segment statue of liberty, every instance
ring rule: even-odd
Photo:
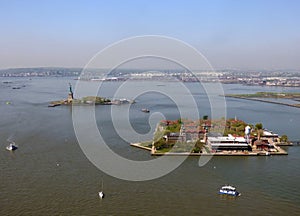
[[[69,92],[67,101],[68,103],[72,103],[73,99],[74,99],[73,95],[72,86],[70,82],[69,84]]]
[[[70,82],[69,84],[69,95],[70,95],[72,99],[74,99],[73,95],[72,86]]]

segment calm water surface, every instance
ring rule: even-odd
[[[287,147],[288,156],[255,157],[215,157],[202,167],[198,166],[199,157],[190,157],[178,168],[162,178],[144,182],[129,182],[109,176],[99,170],[86,158],[77,142],[72,125],[72,111],[70,107],[47,108],[48,101],[65,98],[68,90],[68,82],[76,83],[71,78],[9,79],[13,82],[5,85],[2,78],[0,87],[0,215],[300,215],[300,187],[300,147]],[[291,140],[300,140],[299,126],[300,118],[300,109],[278,105],[230,98],[227,102],[227,117],[237,117],[251,123],[262,122],[265,127],[281,134],[287,134]],[[139,133],[149,133],[148,115],[139,111],[143,106],[154,112],[162,113],[168,118],[178,119],[178,110],[172,101],[166,97],[155,93],[149,93],[137,98],[137,103],[130,107],[130,118],[132,126]],[[127,142],[123,141],[113,132],[111,121],[107,114],[110,110],[110,106],[98,106],[96,110],[97,121],[106,141],[114,151],[125,157],[137,160],[147,160],[152,159],[148,152],[130,147]],[[255,87],[238,85],[223,85],[225,93],[254,93],[258,91],[295,91],[300,92],[298,88]],[[206,95],[193,83],[186,84],[193,93],[199,106],[200,116],[210,113]],[[235,200],[217,196],[218,188],[225,183],[235,184],[243,195]],[[119,83],[106,83],[100,95],[111,97]],[[19,149],[12,153],[5,150],[7,139],[13,140],[19,145]],[[99,200],[97,192],[101,189],[100,183],[103,178],[106,196],[105,200]],[[154,88],[172,88],[173,83],[151,82]],[[149,83],[133,82],[131,86],[144,85]],[[117,107],[122,112],[128,105]],[[20,89],[12,89],[13,86],[24,86]]]

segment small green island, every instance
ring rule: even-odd
[[[71,84],[69,82],[69,93],[67,99],[60,100],[56,101],[53,101],[49,103],[48,107],[54,107],[62,105],[118,105],[123,104],[134,103],[134,100],[123,99],[113,100],[107,98],[96,96],[87,96],[79,99],[75,99]]]
[[[209,120],[206,115],[203,119],[196,120],[196,121],[187,119],[169,120],[160,121],[157,125],[153,138],[153,140],[139,143],[131,143],[132,146],[150,151],[152,155],[230,155],[243,156],[272,155],[285,155],[288,153],[279,146],[285,145],[291,145],[286,135],[279,136],[279,135],[263,128],[262,122],[253,125],[237,119],[230,119],[226,120],[222,119],[218,120]]]
[[[276,104],[282,105],[295,107],[300,108],[300,93],[294,93],[266,92],[257,92],[253,94],[226,94],[225,97],[228,97],[242,99],[257,101]],[[283,100],[281,100],[279,101],[278,99],[289,99],[285,101]],[[271,99],[276,99],[274,100],[269,100]],[[294,103],[292,102],[293,100],[294,102]]]

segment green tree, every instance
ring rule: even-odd
[[[202,148],[204,147],[205,143],[200,141],[200,140],[201,139],[197,140],[193,149],[192,152],[197,153],[201,152]]]
[[[288,141],[288,136],[284,134],[284,135],[281,136],[280,141],[283,142],[287,143]]]
[[[262,131],[263,127],[262,123],[257,123],[255,126],[255,127],[257,134],[257,138],[259,141],[262,134]]]
[[[162,138],[154,142],[154,145],[157,150],[164,148],[166,144],[165,140]]]

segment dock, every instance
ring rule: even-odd
[[[131,146],[145,150],[149,151],[153,150],[149,147],[146,147],[141,145],[141,143],[130,143],[130,147]]]

